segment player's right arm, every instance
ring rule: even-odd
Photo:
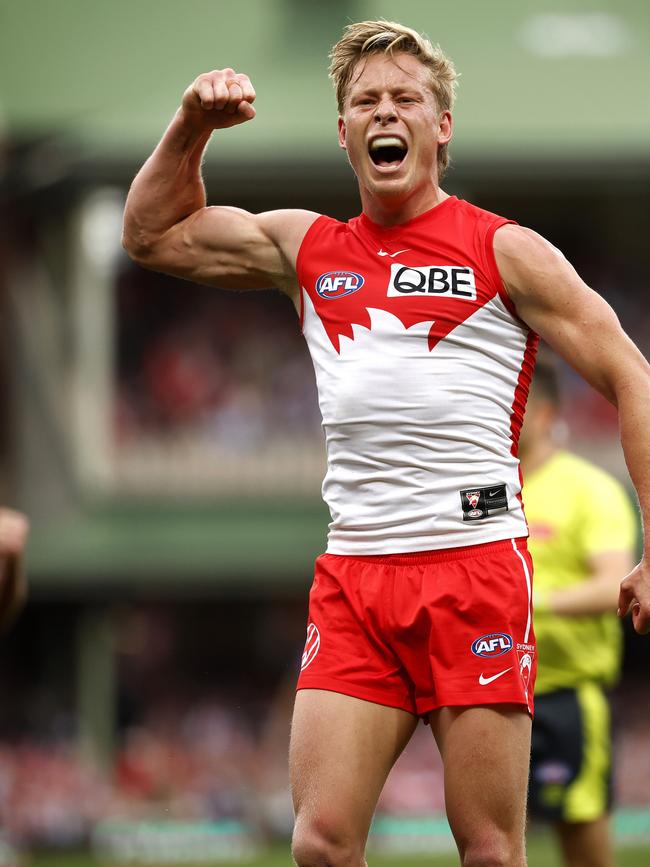
[[[145,267],[190,280],[229,289],[258,289],[275,286],[295,299],[298,291],[295,274],[295,259],[304,234],[318,214],[297,210],[274,211],[256,215],[233,207],[208,207],[200,169],[203,152],[214,130],[220,130],[252,120],[255,116],[255,91],[247,76],[225,68],[201,75],[185,91],[181,105],[161,140],[134,180],[127,199],[124,218],[123,245],[131,257]]]

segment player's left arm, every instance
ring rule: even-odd
[[[560,251],[532,230],[509,224],[498,229],[494,237],[494,253],[505,287],[520,317],[534,330],[598,391],[617,407],[621,439],[626,462],[639,499],[643,525],[650,527],[650,365],[623,330],[614,311],[600,296],[586,285]],[[635,630],[641,633],[650,632],[650,540],[646,533],[642,560],[621,583],[619,607],[622,616],[631,608]]]

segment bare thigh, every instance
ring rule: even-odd
[[[510,704],[462,708],[443,708],[430,714],[431,725],[443,759],[447,816],[464,864],[506,864],[510,867],[522,867],[526,864],[524,837],[530,745],[531,720],[523,707]]]
[[[291,785],[296,821],[294,836],[294,856],[298,864],[363,864],[363,852],[375,807],[388,773],[414,731],[418,719],[404,710],[387,707],[325,690],[303,689],[297,693],[292,724],[289,760]]]

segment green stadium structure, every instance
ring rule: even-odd
[[[56,2],[1,2],[0,107],[6,128],[17,134],[53,132],[81,142],[85,153],[112,158],[147,153],[176,107],[183,89],[199,72],[228,65],[248,73],[257,86],[259,111],[254,134],[248,126],[221,137],[220,154],[237,159],[263,155],[266,163],[281,162],[306,154],[317,159],[337,160],[333,95],[325,74],[328,50],[347,21],[380,16],[399,19],[426,32],[450,54],[462,74],[456,116],[455,156],[466,158],[521,160],[545,158],[562,161],[615,156],[618,162],[647,157],[650,128],[646,83],[650,74],[650,17],[645,0],[602,0],[565,6],[551,0],[463,0],[439,5],[420,0],[338,0],[323,5],[298,0],[250,0],[245,4],[192,0],[182,3],[63,0]]]

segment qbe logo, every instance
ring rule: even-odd
[[[318,279],[316,285],[316,290],[320,297],[331,300],[344,297],[357,291],[362,287],[365,281],[363,276],[355,272],[347,271],[332,271],[322,274]]]
[[[503,655],[512,649],[513,645],[513,640],[510,635],[503,633],[490,633],[475,639],[471,646],[472,653],[483,658],[494,658]]]
[[[387,292],[388,297],[397,297],[417,294],[450,297],[474,300],[477,296],[474,272],[468,267],[429,266],[421,267],[408,267],[394,262],[391,266],[391,274]]]

